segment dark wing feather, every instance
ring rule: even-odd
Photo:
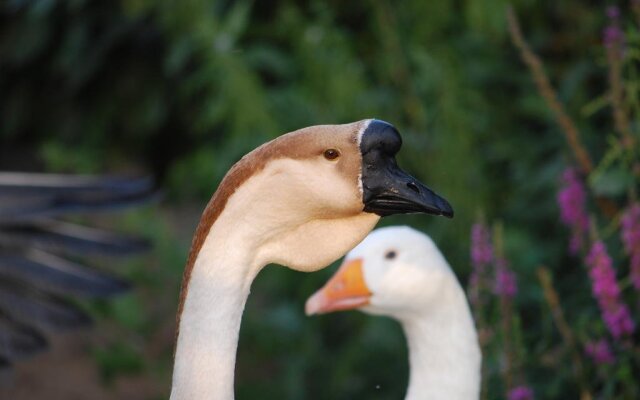
[[[58,297],[11,280],[5,279],[0,282],[0,313],[8,316],[11,320],[28,326],[32,326],[41,331],[48,332],[55,332],[88,326],[91,322],[90,317],[76,306],[65,300]]]
[[[0,196],[14,194],[34,194],[38,196],[47,196],[61,194],[101,193],[111,195],[118,195],[137,194],[150,191],[153,187],[153,181],[147,177],[137,178],[132,178],[113,176],[73,175],[8,172],[0,172]]]
[[[71,214],[113,211],[147,203],[151,193],[144,193],[138,195],[116,196],[109,197],[105,196],[98,197],[92,196],[76,196],[72,198],[61,196],[46,201],[30,202],[22,201],[20,205],[16,205],[9,207],[0,206],[0,225],[5,221],[9,222],[47,217],[54,217]]]
[[[107,231],[56,220],[45,219],[38,221],[9,224],[0,226],[0,243],[5,243],[9,246],[31,247],[31,246],[46,250],[62,252],[68,254],[81,254],[85,255],[100,254],[115,256],[121,256],[141,253],[150,249],[150,242],[145,239],[129,235],[117,234]]]
[[[67,295],[88,298],[107,297],[123,293],[128,290],[129,286],[126,282],[102,272],[84,267],[79,264],[40,250],[29,249],[21,253],[14,252],[0,253],[0,277],[6,277],[23,282],[44,291],[61,295]]]
[[[0,173],[0,224],[8,222],[66,215],[70,214],[111,211],[143,204],[149,202],[158,196],[150,179],[146,178],[130,179],[132,178],[69,175],[12,173]]]
[[[0,173],[0,370],[14,362],[46,349],[47,342],[43,332],[52,332],[89,325],[90,320],[87,315],[62,297],[103,298],[120,294],[129,289],[128,283],[116,277],[83,265],[95,254],[125,256],[148,250],[149,242],[140,238],[77,225],[57,219],[72,214],[113,211],[146,203],[159,197],[150,178],[135,179],[119,177],[13,173]]]
[[[11,320],[8,316],[0,314],[0,359],[4,359],[10,363],[16,361],[26,358],[46,349],[48,345],[46,338],[36,330],[30,327]]]

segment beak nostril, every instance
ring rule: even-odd
[[[420,193],[419,187],[413,182],[409,182],[405,185],[407,185],[407,187],[416,193]]]

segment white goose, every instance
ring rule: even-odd
[[[396,129],[385,121],[365,120],[345,125],[329,125],[309,127],[282,136],[249,153],[233,166],[221,183],[205,210],[195,234],[185,270],[178,314],[178,327],[171,399],[232,399],[236,351],[241,318],[253,278],[266,264],[277,263],[301,271],[315,271],[333,262],[362,240],[382,216],[398,213],[422,212],[452,217],[453,211],[447,202],[398,167],[394,157],[401,146],[401,139]]]
[[[408,342],[410,371],[409,383],[406,400],[431,399],[463,400],[478,399],[480,390],[481,356],[477,335],[466,297],[454,273],[432,240],[424,234],[408,227],[388,227],[375,230],[347,255],[341,267],[325,286],[308,299],[306,309],[307,315],[350,309],[358,309],[367,313],[392,317],[400,322]]]

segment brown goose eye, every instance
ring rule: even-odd
[[[395,258],[397,255],[396,251],[392,250],[390,250],[385,254],[385,258],[390,260]]]
[[[340,153],[338,150],[334,149],[328,149],[324,151],[324,157],[328,160],[333,160],[337,159],[340,155]]]

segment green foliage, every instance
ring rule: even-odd
[[[104,378],[108,381],[114,378],[117,373],[133,373],[140,372],[144,366],[143,362],[140,358],[140,353],[123,342],[121,342],[105,349],[97,349],[95,352],[95,357],[98,364],[100,365]]]
[[[245,153],[279,134],[313,124],[349,122],[373,117],[391,121],[404,135],[399,164],[451,200],[457,216],[452,221],[412,216],[394,216],[381,224],[410,224],[431,233],[465,284],[469,271],[469,228],[480,211],[490,220],[501,219],[505,225],[505,248],[521,287],[516,302],[522,334],[517,338],[523,373],[539,398],[577,398],[576,388],[563,348],[533,271],[541,264],[550,265],[564,307],[581,340],[605,331],[580,330],[599,318],[583,265],[566,255],[567,233],[559,223],[555,198],[560,174],[570,156],[561,133],[509,39],[503,1],[378,1],[358,2],[281,0],[276,2],[195,0],[46,1],[9,0],[0,5],[0,167],[83,172],[149,169],[167,188],[169,206],[197,201],[200,211],[229,167]],[[395,323],[351,313],[307,319],[301,310],[305,299],[328,278],[330,271],[304,275],[269,266],[255,282],[243,322],[238,358],[238,398],[401,398],[406,387],[407,371],[405,341]],[[611,122],[604,48],[598,43],[606,20],[604,8],[579,1],[541,3],[527,0],[515,2],[531,47],[543,57],[547,71],[594,160],[602,160],[588,180],[593,191],[620,203],[637,181],[637,148],[629,152],[617,146]],[[114,303],[93,305],[94,313],[114,319],[128,333],[95,354],[106,376],[142,372],[152,364],[169,381],[172,345],[166,344],[163,355],[141,363],[141,346],[172,321],[179,282],[194,225],[183,232],[164,222],[168,213],[144,213],[130,217],[131,228],[144,231],[156,239],[157,250],[151,259],[121,270],[140,287],[139,292]],[[632,14],[628,14],[624,71],[627,107],[637,115],[640,111],[640,37]],[[625,359],[617,366],[587,368],[596,398],[615,398],[636,372]],[[503,398],[498,341],[486,357],[490,362],[487,398]],[[637,138],[637,118],[632,125]]]

